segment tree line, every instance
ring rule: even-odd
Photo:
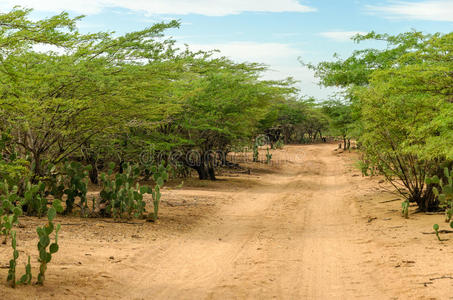
[[[138,164],[142,152],[151,147],[155,155],[171,151],[187,152],[195,150],[201,153],[196,164],[187,162],[185,156],[179,157],[181,168],[194,168],[201,179],[215,179],[214,152],[227,153],[239,145],[251,145],[258,134],[267,133],[275,139],[290,143],[319,139],[329,123],[327,116],[313,100],[301,98],[293,80],[263,80],[262,76],[268,67],[258,63],[235,62],[212,51],[193,52],[188,49],[178,49],[175,45],[176,41],[165,35],[166,30],[178,28],[180,24],[176,21],[155,24],[142,30],[121,35],[110,32],[83,34],[76,27],[81,17],[71,18],[66,12],[37,22],[29,17],[31,10],[16,8],[11,11],[0,15],[0,118],[1,145],[0,176],[15,185],[22,185],[29,179],[35,183],[41,180],[50,180],[55,169],[62,170],[65,162],[75,161],[90,166],[89,177],[93,183],[99,183],[99,171],[107,169],[109,162],[114,162],[121,174],[125,164]],[[148,178],[152,172],[145,166],[142,171]]]

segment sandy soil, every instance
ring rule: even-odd
[[[443,235],[444,241],[439,243],[431,232],[432,224],[442,222],[443,216],[412,213],[407,221],[400,216],[401,201],[379,177],[363,177],[353,166],[357,154],[334,152],[335,145],[286,146],[284,150],[273,151],[273,165],[249,164],[253,168],[250,175],[225,175],[215,182],[186,181],[182,188],[165,188],[160,221],[156,224],[137,221],[126,223],[114,223],[110,220],[70,218],[61,218],[60,251],[48,267],[46,286],[22,286],[11,290],[3,280],[0,284],[0,299],[82,299],[86,298],[113,299],[352,299],[450,299],[453,295],[453,242],[447,234]],[[35,226],[45,221],[32,218],[23,218],[24,228],[17,228],[20,254],[18,273],[22,274],[26,256],[31,255],[35,275],[37,266]],[[6,278],[8,261],[11,250],[10,246],[0,245],[0,278]],[[447,229],[446,223],[442,223],[440,228]]]

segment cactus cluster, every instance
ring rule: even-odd
[[[16,281],[16,272],[17,260],[19,257],[19,253],[17,249],[16,232],[11,230],[14,224],[18,223],[18,219],[22,214],[22,209],[17,200],[17,186],[10,191],[7,183],[0,184],[1,192],[1,207],[0,211],[1,221],[1,231],[5,238],[6,243],[6,236],[11,236],[11,246],[13,250],[13,256],[9,263],[9,268],[7,280],[13,288],[18,284],[30,284],[32,279],[30,256],[28,258],[28,262],[25,266],[25,274],[21,276],[20,280]],[[54,225],[53,220],[58,212],[62,212],[63,208],[60,200],[54,200],[53,204],[47,211],[48,223],[42,227],[37,226],[37,231],[39,238],[38,246],[40,267],[40,271],[38,277],[38,283],[43,285],[48,262],[50,262],[52,255],[58,251],[58,232],[60,229],[60,224]],[[55,242],[50,244],[50,235],[55,230]],[[28,191],[33,190],[28,188]]]
[[[100,193],[101,203],[105,208],[105,214],[112,216],[116,219],[129,218],[139,218],[144,215],[146,203],[144,200],[144,194],[152,194],[153,202],[154,214],[149,216],[149,220],[155,220],[158,215],[159,206],[161,195],[160,189],[168,178],[168,169],[161,164],[159,167],[153,166],[151,170],[155,184],[154,189],[149,186],[141,186],[136,182],[141,171],[138,166],[125,165],[124,173],[117,173],[113,179],[111,179],[115,165],[110,163],[108,172],[101,174],[102,191]]]
[[[160,199],[160,188],[168,177],[167,169],[161,165],[159,168],[153,166],[151,170],[156,185],[155,190],[148,186],[141,186],[136,182],[141,171],[138,166],[125,165],[124,172],[116,174],[114,179],[110,179],[113,173],[114,164],[110,164],[107,174],[101,174],[101,181],[103,189],[100,194],[101,204],[105,204],[105,211],[107,215],[112,215],[115,219],[128,218],[139,218],[143,216],[146,204],[144,200],[144,194],[152,194],[155,214],[157,217],[158,206]]]
[[[13,258],[10,260],[9,265],[7,280],[13,288],[18,284],[30,284],[32,278],[31,269],[30,256],[28,256],[28,262],[25,267],[25,274],[21,276],[20,280],[16,282],[16,274],[17,260],[19,257],[19,253],[17,249],[16,235],[16,231],[12,231],[11,234],[11,246],[13,250]]]
[[[431,185],[438,185],[433,187],[433,192],[439,200],[440,204],[439,206],[445,209],[445,222],[450,222],[450,227],[453,228],[453,223],[452,219],[453,215],[453,170],[448,170],[448,168],[444,168],[443,179],[440,179],[437,175],[426,179],[426,184]],[[439,241],[441,241],[439,234],[439,225],[434,223],[433,228]]]
[[[65,213],[71,213],[74,206],[75,199],[78,197],[80,198],[80,203],[82,211],[82,215],[88,207],[87,201],[88,179],[89,172],[91,169],[91,165],[85,166],[78,162],[66,162],[64,168],[64,172],[67,178],[66,188],[63,193],[67,195],[66,202],[66,208]]]
[[[33,184],[29,181],[26,183],[24,197],[21,204],[24,208],[27,215],[35,215],[41,218],[47,211],[47,199],[45,193],[46,186],[44,182],[40,182],[37,184]]]

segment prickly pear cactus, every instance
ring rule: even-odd
[[[75,200],[77,197],[80,198],[80,203],[82,210],[83,215],[84,210],[88,209],[87,197],[88,183],[88,179],[89,171],[93,168],[89,165],[85,166],[78,162],[72,162],[70,163],[66,163],[64,168],[64,172],[67,178],[66,183],[67,188],[63,192],[67,195],[66,204],[66,208],[65,213],[71,213],[73,209]]]
[[[11,246],[13,250],[13,258],[10,260],[8,273],[7,277],[7,281],[10,283],[13,288],[16,286],[16,270],[17,260],[19,256],[19,253],[16,248],[16,232],[12,230],[11,234],[11,238],[12,238],[11,242]]]
[[[53,206],[49,208],[47,214],[48,222],[45,226],[41,227],[37,226],[37,232],[39,237],[39,241],[37,246],[39,253],[39,259],[40,265],[38,277],[38,284],[44,284],[45,279],[45,275],[47,268],[48,263],[51,261],[52,255],[59,251],[58,240],[58,233],[60,229],[60,223],[56,227],[53,222],[58,210],[60,213],[63,209],[59,201],[54,201]],[[50,236],[55,230],[55,242],[51,244]]]
[[[407,219],[409,216],[409,200],[406,199],[406,200],[402,202],[402,216]]]
[[[168,175],[169,173],[170,167],[166,167],[162,164],[160,164],[159,167],[153,166],[152,170],[153,174],[153,178],[155,182],[155,186],[153,191],[151,191],[153,200],[153,213],[152,218],[149,218],[150,220],[155,221],[157,220],[158,216],[160,202],[161,196],[161,191],[160,191],[164,184],[168,179]]]
[[[26,207],[25,211],[27,215],[35,215],[41,217],[46,213],[47,209],[47,199],[45,196],[45,187],[46,189],[45,183],[41,182],[37,184],[32,184],[31,182],[27,182],[25,189],[24,198],[21,203],[24,208]]]
[[[17,203],[19,199],[17,195],[17,186],[12,187],[12,190],[6,181],[0,184],[0,232],[4,237],[3,243],[6,244],[8,236],[9,236],[13,226],[18,223],[18,219],[22,214],[22,209],[19,203]]]
[[[144,200],[144,194],[152,194],[152,189],[147,186],[140,186],[140,184],[136,183],[140,174],[140,168],[137,166],[125,165],[123,173],[119,173],[115,175],[114,179],[111,179],[113,172],[114,164],[111,164],[107,174],[103,173],[100,178],[101,178],[102,189],[100,193],[100,203],[105,206],[105,215],[112,216],[116,220],[126,218],[142,218],[145,210],[146,203]]]
[[[23,275],[21,277],[18,283],[19,284],[30,284],[32,279],[31,266],[30,260],[30,256],[28,256],[28,262],[25,266],[25,272],[27,272]]]
[[[266,163],[268,164],[270,163],[272,158],[272,154],[270,152],[269,148],[267,148],[266,159]]]
[[[436,176],[426,179],[426,184],[434,184],[439,186],[437,187],[433,187],[433,191],[436,196],[439,200],[440,206],[445,209],[445,221],[450,222],[453,216],[453,170],[449,171],[447,167],[444,170],[444,178],[443,180]],[[453,227],[453,222],[451,222],[450,226]]]
[[[253,162],[258,162],[259,156],[259,149],[257,144],[255,143],[253,146]]]

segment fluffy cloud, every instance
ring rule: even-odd
[[[337,41],[343,42],[346,41],[350,41],[351,38],[358,34],[366,34],[365,32],[355,31],[331,31],[329,32],[321,32],[320,35],[327,38]]]
[[[434,1],[427,0],[419,2],[409,2],[405,1],[393,2],[388,5],[382,6],[376,6],[370,5],[366,8],[371,12],[384,14],[387,18],[400,18],[424,20],[437,21],[446,21],[453,22],[453,0],[440,0]]]
[[[314,72],[299,64],[298,58],[305,53],[301,50],[296,48],[292,45],[283,43],[268,43],[246,42],[230,42],[232,43],[209,44],[190,44],[190,49],[195,50],[211,50],[216,49],[221,51],[219,55],[226,56],[238,62],[248,61],[249,62],[258,62],[267,64],[270,68],[267,72],[263,74],[263,79],[274,80],[283,79],[287,77],[292,77],[300,82],[298,86],[303,94],[317,97],[321,99],[327,99],[328,95],[338,91],[338,89],[331,88],[327,89],[319,87],[314,76]]]
[[[60,12],[61,10],[70,11],[87,15],[100,13],[105,8],[122,8],[130,10],[143,12],[148,15],[161,14],[174,14],[178,15],[197,14],[211,16],[222,16],[234,14],[239,14],[243,12],[308,12],[315,11],[314,8],[300,4],[297,0],[281,0],[277,1],[273,0],[202,0],[2,0],[0,6],[3,9],[8,9],[16,5],[33,8],[40,11]]]

